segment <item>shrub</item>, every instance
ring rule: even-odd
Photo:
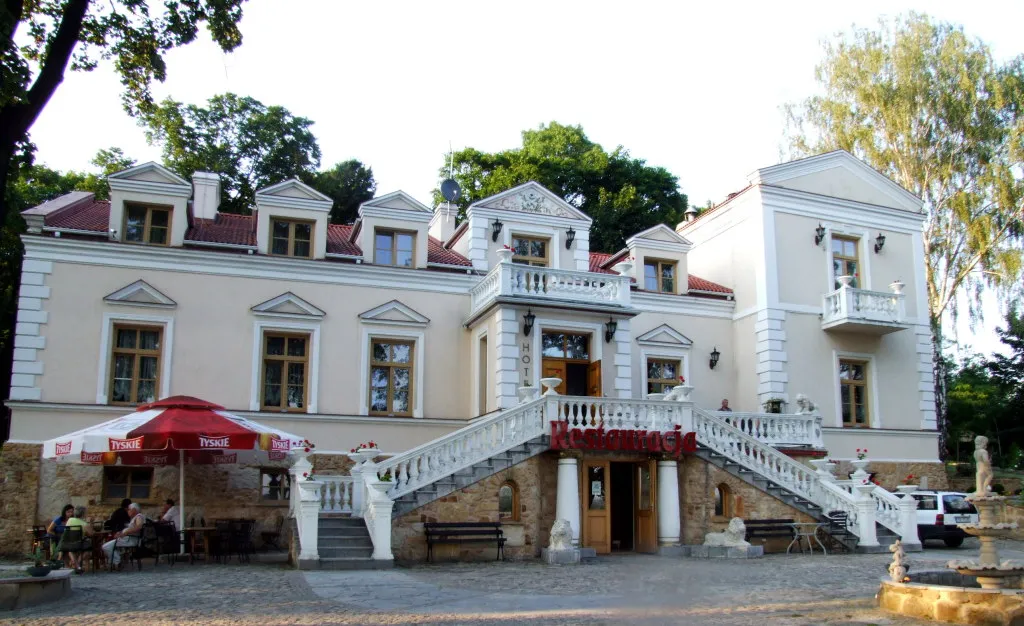
[[[995,483],[991,485],[991,487],[993,492],[999,495],[1003,495],[1006,491],[1004,485],[1000,483]]]

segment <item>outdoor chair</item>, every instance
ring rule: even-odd
[[[234,553],[238,558],[239,563],[250,561],[250,555],[254,550],[254,545],[252,541],[252,534],[255,524],[254,520],[239,519],[237,520],[229,520],[229,553]]]
[[[46,526],[37,526],[32,527],[31,531],[32,535],[32,543],[33,553],[38,548],[42,548],[44,559],[50,560],[51,556],[51,543],[50,538],[47,533]]]
[[[79,562],[84,564],[82,557],[83,553],[87,552],[91,552],[92,547],[90,539],[85,536],[82,527],[67,528],[62,535],[58,548],[58,552],[74,554],[78,557]]]
[[[847,512],[835,510],[827,513],[826,516],[827,525],[823,529],[829,540],[830,546],[828,548],[834,552],[837,551],[849,552],[850,549],[848,541],[855,536],[850,531],[848,527],[848,516]]]
[[[232,536],[231,520],[214,520],[214,527],[215,529],[211,536],[210,554],[220,562],[223,560],[224,564],[229,561],[233,547]]]
[[[155,536],[155,542],[151,548],[155,554],[154,565],[157,565],[161,556],[166,556],[169,564],[173,566],[177,555],[180,549],[180,538],[172,523],[163,522],[154,524]]]
[[[279,551],[283,551],[283,549],[280,545],[280,541],[284,522],[284,515],[278,515],[277,517],[275,529],[272,531],[261,531],[261,537],[263,546],[267,551],[271,547]]]

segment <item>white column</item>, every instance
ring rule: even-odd
[[[901,497],[899,506],[900,510],[901,526],[901,539],[905,549],[910,549],[917,550],[921,549],[921,543],[918,535],[917,516],[918,501],[908,494],[906,494]]]
[[[394,557],[391,548],[393,500],[385,494],[390,487],[392,483],[381,481],[375,476],[368,475],[363,477],[366,485],[367,501],[366,512],[364,520],[373,543],[372,560],[393,560]]]
[[[519,334],[522,322],[521,317],[516,309],[502,305],[495,314],[494,319],[496,329],[495,344],[495,396],[498,409],[507,409],[515,407],[518,403],[517,389],[521,383],[520,367]],[[539,366],[539,362],[535,361],[530,368]],[[528,337],[523,341],[529,341]]]
[[[299,555],[299,560],[318,560],[318,526],[321,503],[321,489],[323,482],[312,480],[300,480],[292,485],[292,489],[299,488],[299,509],[297,517],[297,524],[301,548]]]
[[[578,465],[576,458],[567,457],[559,459],[557,477],[556,520],[563,519],[568,520],[572,528],[573,538],[573,546],[579,547],[580,537],[580,511]]]
[[[680,515],[680,503],[678,487],[678,463],[674,460],[662,460],[657,463],[657,480],[658,540],[659,546],[669,546],[678,545],[680,541],[681,526]]]
[[[853,487],[858,499],[856,503],[858,516],[858,544],[866,547],[878,546],[876,531],[876,521],[875,517],[876,505],[870,494],[876,488],[874,484],[860,484]]]

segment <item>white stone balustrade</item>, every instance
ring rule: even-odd
[[[816,414],[783,414],[732,412],[715,412],[713,414],[748,435],[764,443],[775,446],[807,446],[817,449],[824,449],[822,422],[821,416]]]
[[[920,547],[917,524],[916,513],[918,502],[909,496],[901,497],[888,491],[878,485],[872,485],[873,489],[869,494],[875,504],[875,515],[878,522],[887,528],[900,535],[906,550]]]
[[[597,428],[627,430],[668,431],[679,425],[684,432],[689,432],[691,423],[692,403],[660,400],[641,400],[589,397],[556,396],[556,412],[553,417],[545,415],[546,424],[556,419],[567,423],[567,428]]]
[[[317,474],[316,478],[323,485],[321,491],[321,511],[325,513],[352,513],[353,509],[352,504],[353,490],[355,478],[353,475],[323,475]]]
[[[496,298],[518,296],[539,299],[547,299],[595,304],[617,305],[627,308],[630,304],[630,280],[628,276],[539,267],[503,262],[498,264],[470,291],[471,301],[471,315],[483,309]]]
[[[896,291],[888,292],[872,291],[845,286],[823,296],[822,328],[826,329],[846,325],[878,326],[883,333],[887,326],[891,326],[890,330],[897,330],[904,327],[905,314],[905,294]]]

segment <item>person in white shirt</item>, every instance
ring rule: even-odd
[[[130,519],[127,527],[122,531],[118,532],[113,535],[113,539],[103,544],[102,549],[106,556],[107,560],[115,566],[119,564],[121,555],[120,551],[115,551],[115,547],[134,546],[139,545],[145,520],[145,516],[140,513],[140,509],[138,503],[133,503],[128,506],[128,512]]]
[[[161,521],[170,522],[174,524],[176,531],[181,529],[180,509],[176,506],[174,499],[167,499],[161,512]]]

